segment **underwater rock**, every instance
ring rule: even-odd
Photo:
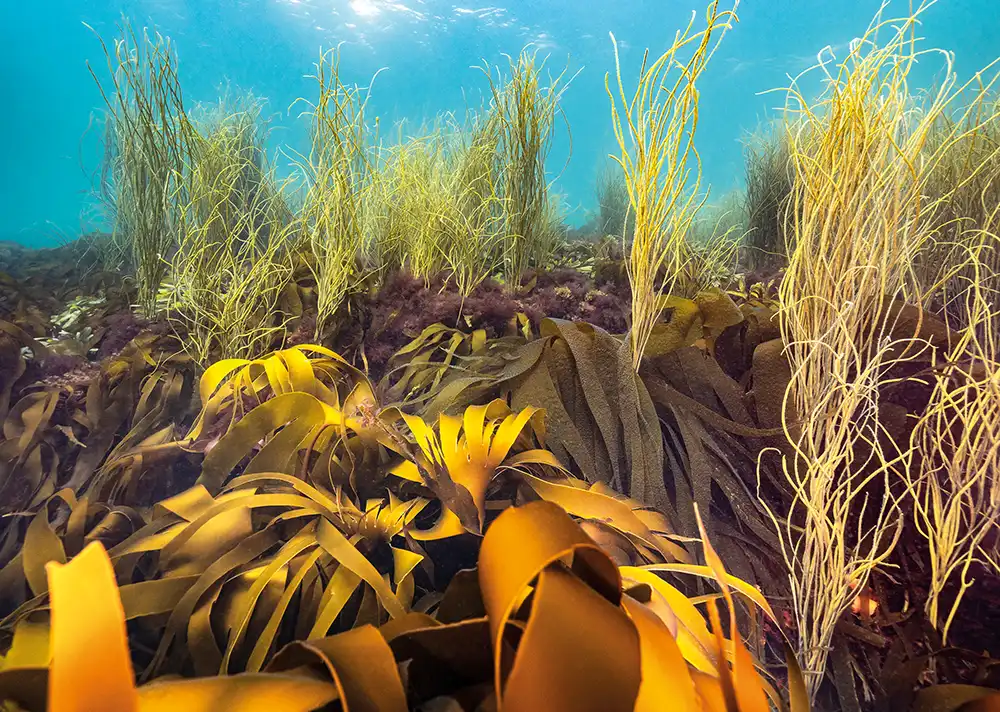
[[[27,250],[23,245],[9,241],[0,241],[0,272],[7,272],[11,271]]]
[[[46,386],[64,386],[77,387],[88,384],[99,371],[99,366],[89,363],[84,355],[70,354],[52,354],[40,362],[38,374],[39,384]]]
[[[150,328],[150,322],[140,317],[131,310],[125,309],[108,316],[104,321],[105,331],[103,337],[97,346],[97,359],[102,360],[119,353],[145,329]]]
[[[486,280],[464,299],[454,288],[439,279],[428,283],[403,271],[390,275],[382,288],[363,307],[363,336],[342,334],[337,346],[344,351],[344,342],[361,341],[373,376],[378,379],[389,357],[428,326],[438,323],[465,330],[485,329],[489,338],[506,334],[510,321],[520,313],[525,315],[536,331],[543,318],[553,318],[588,322],[612,333],[622,333],[626,330],[627,299],[614,284],[597,285],[584,273],[569,268],[549,271],[540,270],[525,277],[525,288],[519,293],[509,291],[493,280]]]

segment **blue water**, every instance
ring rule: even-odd
[[[479,102],[485,79],[474,67],[484,59],[496,65],[531,42],[548,54],[552,70],[579,71],[561,104],[572,131],[572,150],[564,127],[560,125],[548,165],[566,202],[569,223],[581,224],[593,206],[595,173],[614,146],[603,79],[614,66],[609,30],[618,37],[626,81],[634,81],[644,48],[658,55],[695,9],[702,18],[705,0],[495,0],[489,5],[466,0],[148,0],[3,0],[0,4],[0,155],[0,238],[41,246],[102,226],[88,199],[89,175],[99,164],[98,131],[86,132],[92,114],[101,108],[101,99],[85,64],[90,61],[100,74],[106,68],[97,38],[83,23],[88,23],[111,44],[122,12],[138,27],[153,26],[176,42],[187,103],[214,100],[223,81],[267,98],[274,117],[272,142],[304,149],[305,125],[288,108],[298,96],[311,97],[314,87],[306,77],[321,48],[345,42],[341,60],[346,79],[364,84],[383,66],[373,89],[371,109],[385,127],[402,118],[417,122]],[[811,65],[822,46],[842,49],[865,28],[878,8],[878,0],[744,0],[739,9],[740,24],[728,35],[701,82],[702,100],[698,140],[705,176],[715,196],[738,187],[742,176],[741,139],[783,101],[780,95],[760,92],[787,85],[788,77]],[[957,51],[957,69],[964,77],[1000,55],[1000,0],[941,0],[923,15],[927,44]],[[907,12],[908,0],[894,0],[895,15]]]

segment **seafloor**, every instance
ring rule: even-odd
[[[544,443],[577,476],[602,483],[666,514],[680,535],[699,535],[689,507],[697,503],[714,546],[730,572],[764,591],[781,625],[741,612],[741,622],[759,635],[746,641],[781,689],[783,682],[782,636],[796,637],[780,551],[760,502],[780,503],[786,496],[765,451],[781,447],[780,406],[767,391],[772,374],[759,355],[780,336],[772,322],[777,274],[748,275],[724,295],[732,310],[718,323],[718,309],[704,303],[697,325],[679,323],[679,312],[668,310],[662,323],[677,332],[655,347],[640,375],[655,423],[630,422],[609,354],[626,328],[630,292],[623,262],[613,255],[593,260],[592,239],[577,235],[556,268],[532,272],[516,291],[487,280],[464,300],[446,282],[420,280],[401,272],[387,276],[377,289],[355,293],[321,342],[367,378],[376,407],[394,406],[426,417],[501,397],[515,410],[531,405],[545,407]],[[38,556],[64,560],[96,540],[112,553],[121,586],[205,575],[211,566],[174,547],[171,566],[145,558],[129,559],[127,574],[115,552],[169,510],[176,521],[191,520],[176,499],[204,484],[213,450],[234,423],[206,422],[202,369],[184,354],[176,323],[165,317],[146,321],[132,307],[136,295],[122,275],[101,271],[84,240],[52,250],[31,250],[9,243],[0,248],[0,330],[0,406],[4,421],[0,447],[0,633],[9,643],[45,592],[38,578]],[[926,543],[905,526],[899,544],[836,628],[826,682],[816,703],[820,709],[909,709],[917,690],[932,684],[1000,685],[1000,577],[987,565],[974,564],[946,646],[923,614],[930,572]],[[230,672],[240,672],[255,655],[242,643],[227,653],[229,604],[239,577],[258,570],[244,562],[205,590],[215,606],[177,600],[177,609],[150,602],[146,615],[135,614],[136,602],[125,599],[134,666],[163,673],[211,674],[225,651]],[[455,594],[477,562],[478,534],[429,541],[392,529],[358,544],[379,572],[390,575],[397,546],[426,557],[414,573],[416,607],[444,623],[481,616],[482,601]],[[303,635],[295,616],[309,616],[308,595],[283,601],[277,577],[273,589],[258,589],[261,611],[246,622],[250,644],[266,629],[267,612],[280,600],[289,607],[280,629],[270,629],[271,652]],[[314,344],[314,283],[305,271],[296,280],[295,308],[274,336],[269,350]],[[478,689],[467,668],[445,655],[429,673],[442,679],[407,693],[425,702],[441,694]],[[386,623],[387,611],[359,587],[330,626],[330,634],[367,622]],[[599,517],[584,527],[620,564],[655,563],[662,555],[610,539]],[[366,498],[383,496],[386,459],[352,469],[349,484],[362,511]],[[525,497],[522,482],[492,482],[486,515]],[[249,465],[264,443],[248,441],[222,476],[227,482],[263,467]],[[242,537],[276,530],[257,521],[265,507],[226,521]],[[626,450],[651,437],[663,454],[660,463],[640,462]],[[304,462],[305,481],[330,488],[335,468]],[[912,390],[886,398],[905,409],[917,409],[927,394]],[[161,658],[163,627],[186,639]],[[415,532],[438,517],[432,505],[412,522]],[[689,581],[676,584],[692,597],[708,591]],[[428,494],[417,479],[395,493]],[[958,592],[955,585],[942,596],[945,607]],[[265,389],[255,392],[262,401],[278,394]],[[225,554],[202,541],[203,553]],[[214,536],[228,537],[222,522]]]

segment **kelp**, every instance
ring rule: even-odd
[[[35,500],[38,491],[55,477],[58,466],[58,457],[51,443],[46,440],[53,414],[62,394],[59,389],[31,393],[21,398],[9,412],[3,423],[3,439],[0,446],[0,474],[3,484],[0,494],[9,510],[14,510]]]
[[[1,575],[8,586],[21,579],[29,594],[3,623],[15,626],[44,603],[44,579],[37,576],[45,561],[64,561],[74,542],[105,541],[121,592],[126,619],[134,622],[139,638],[154,641],[143,657],[145,678],[168,671],[188,671],[200,675],[224,673],[231,668],[257,671],[273,653],[272,644],[287,642],[290,636],[324,635],[358,587],[371,588],[379,609],[396,618],[408,609],[413,587],[407,580],[419,558],[401,549],[397,555],[396,585],[391,587],[356,546],[362,531],[370,538],[392,534],[391,521],[369,515],[349,538],[338,527],[350,530],[350,520],[330,498],[290,476],[246,476],[215,498],[199,485],[159,503],[144,518],[119,510],[100,517],[87,516],[87,503],[64,492],[57,496],[72,505],[63,523],[51,523],[45,510],[34,518],[21,555]],[[366,621],[372,612],[355,600],[353,613]],[[290,606],[295,627],[278,630]],[[227,622],[220,631],[211,620],[221,617]]]
[[[636,375],[619,338],[587,323],[545,319],[537,338],[509,337],[493,340],[440,327],[430,327],[400,352],[394,395],[404,397],[402,408],[416,410],[425,418],[499,396],[515,410],[538,406],[546,411],[546,447],[573,473],[589,483],[600,483],[665,513],[668,523],[690,536],[696,531],[692,504],[697,503],[706,516],[709,530],[744,576],[756,580],[774,579],[764,563],[776,555],[776,541],[770,523],[758,502],[753,479],[760,451],[780,440],[781,431],[757,416],[750,392],[755,381],[737,382],[727,375],[712,356],[717,347],[751,349],[738,339],[759,334],[762,327],[756,324],[739,334],[731,333],[746,322],[746,312],[722,291],[710,290],[693,299],[665,298],[665,319],[653,329],[642,368]],[[784,493],[770,469],[765,466],[765,495],[780,502]],[[772,386],[780,404],[783,382]],[[780,351],[774,368],[781,368]],[[752,311],[754,319],[766,318]]]
[[[84,441],[86,449],[77,459],[69,486],[84,489],[102,501],[137,503],[140,478],[154,466],[172,462],[184,454],[175,443],[180,425],[191,415],[192,396],[194,391],[194,364],[188,356],[178,353],[162,355],[151,364],[141,349],[132,355],[131,368],[115,387],[102,391],[100,378],[88,388],[85,411],[77,417],[88,425],[90,441]],[[118,433],[125,428],[125,436],[117,437]],[[123,410],[128,415],[124,418],[119,414]]]
[[[0,446],[0,471],[3,475],[2,497],[7,511],[32,509],[64,485],[79,493],[92,485],[99,487],[108,474],[121,468],[127,458],[132,457],[131,470],[136,472],[135,451],[148,444],[148,439],[164,441],[174,422],[182,419],[189,409],[193,372],[186,357],[161,353],[154,336],[133,343],[118,355],[104,362],[92,380],[82,390],[69,385],[51,385],[31,390],[27,389],[5,418]]]
[[[765,291],[736,299],[714,290],[691,300],[671,300],[638,375],[622,357],[622,339],[586,323],[546,319],[536,334],[527,319],[514,318],[505,337],[435,324],[392,357],[389,372],[379,384],[335,352],[307,344],[254,360],[227,360],[209,367],[195,387],[193,365],[167,341],[143,337],[105,365],[87,388],[22,388],[16,418],[0,449],[21,441],[36,414],[53,413],[38,427],[33,457],[54,473],[5,522],[0,575],[0,650],[17,636],[24,645],[48,614],[44,564],[69,561],[93,541],[108,548],[134,648],[132,660],[143,681],[176,675],[266,676],[290,645],[301,663],[324,636],[344,635],[373,626],[386,631],[414,616],[428,616],[447,627],[484,613],[476,572],[450,573],[468,565],[506,509],[540,500],[560,506],[625,575],[624,590],[653,608],[668,600],[685,624],[675,630],[677,644],[699,672],[710,662],[701,607],[719,594],[701,595],[681,616],[682,596],[706,592],[690,573],[698,560],[696,508],[706,515],[705,528],[737,577],[781,594],[772,531],[761,518],[761,499],[777,509],[786,495],[761,450],[782,443],[777,430],[788,373],[780,339],[773,339],[773,305]],[[488,626],[479,622],[478,638],[464,640],[465,626],[443,631],[436,649],[448,661],[477,659]],[[428,701],[475,675],[439,672],[419,681],[403,676],[404,694]],[[942,345],[952,336],[937,322],[898,304],[900,326]],[[758,656],[770,655],[754,615],[741,603],[737,622]],[[460,705],[490,697],[488,678],[456,694]],[[673,593],[656,593],[647,579],[678,575]],[[886,401],[906,405],[909,395],[891,392]]]
[[[758,460],[762,451],[781,432],[763,428],[748,408],[744,390],[723,372],[715,360],[696,347],[686,347],[664,356],[645,366],[641,374],[658,413],[664,435],[667,485],[671,498],[664,509],[682,532],[695,531],[694,506],[713,514],[706,523],[711,535],[730,560],[730,565],[742,577],[760,582],[772,580],[776,571],[769,567],[777,550],[777,542],[759,498],[766,497],[772,502],[782,502],[786,494],[771,462]]]
[[[321,346],[303,345],[271,353],[259,359],[225,359],[212,364],[201,377],[199,392],[203,408],[186,439],[196,441],[206,436],[219,426],[225,433],[251,410],[274,396],[295,392],[311,394],[331,407],[338,407],[357,384],[365,384],[370,389],[366,375],[334,352]]]
[[[203,374],[201,386],[205,405],[188,438],[168,445],[188,447],[221,426],[225,429],[205,457],[201,482],[148,508],[101,504],[127,492],[131,481],[122,469],[109,468],[106,481],[115,488],[92,485],[82,497],[66,487],[51,495],[29,519],[22,549],[0,573],[5,611],[4,630],[14,630],[44,610],[46,586],[42,570],[47,561],[65,562],[91,541],[104,541],[121,589],[124,616],[148,645],[140,658],[143,679],[164,674],[259,672],[279,647],[296,640],[398,619],[416,606],[425,609],[441,596],[434,592],[432,566],[419,543],[460,535],[481,536],[497,509],[536,498],[560,504],[628,564],[666,564],[688,559],[666,519],[611,491],[572,478],[544,445],[543,411],[533,407],[514,413],[501,401],[469,408],[462,419],[441,415],[436,429],[396,408],[378,409],[366,378],[333,353],[313,346],[276,353],[260,361],[223,363]],[[148,446],[126,436],[114,461],[140,462],[162,445]],[[315,477],[325,457],[340,463],[339,479]],[[150,381],[133,420],[140,422],[152,389],[165,383],[164,377]],[[360,392],[366,397],[362,408],[351,404]],[[241,460],[245,463],[234,478],[229,474]],[[390,457],[402,463],[389,468]]]
[[[48,354],[47,349],[39,342],[17,325],[9,322],[0,320],[0,420],[5,419],[10,409],[11,399],[16,387],[21,383],[27,369],[27,362],[24,355],[24,349],[29,349],[33,355],[40,358]]]
[[[4,504],[0,521],[0,562],[6,572],[19,566],[17,550],[24,538],[41,525],[32,523],[47,513],[53,500],[74,501],[79,497],[97,506],[150,504],[173,487],[169,466],[183,452],[170,445],[175,422],[183,420],[190,407],[193,375],[186,358],[159,354],[154,358],[155,341],[138,340],[116,357],[108,359],[84,388],[68,385],[27,386],[5,418],[0,433],[0,496]],[[141,475],[157,463],[159,476],[151,486],[139,487]],[[0,594],[7,601],[20,601],[23,597],[15,584]],[[69,514],[64,508],[52,510],[59,521]],[[83,514],[78,514],[74,528],[81,526]]]
[[[781,700],[774,686],[763,678],[734,628],[725,634],[714,597],[705,602],[706,614],[664,579],[668,569],[617,566],[556,504],[538,502],[505,511],[487,530],[476,571],[455,580],[434,612],[412,611],[378,627],[366,624],[333,636],[318,635],[296,640],[280,650],[260,672],[154,680],[135,685],[126,624],[136,600],[121,583],[112,552],[94,541],[67,563],[55,562],[46,567],[52,609],[47,621],[21,621],[0,673],[0,694],[24,708],[58,711],[112,704],[116,710],[192,709],[309,710],[338,700],[341,708],[390,712],[421,708],[483,709],[620,710],[659,709],[667,698],[677,710],[763,709]],[[705,551],[709,565],[675,570],[716,581],[732,620],[735,593],[773,618],[770,608],[755,589],[727,574],[706,540]],[[808,709],[802,679],[792,660],[789,677],[792,712]]]
[[[382,381],[382,390],[390,401],[414,400],[418,395],[435,391],[450,368],[459,366],[463,357],[479,354],[486,345],[486,329],[476,329],[470,334],[438,323],[428,326],[417,337],[393,354],[388,363],[389,371]],[[431,364],[438,364],[435,369]]]
[[[541,441],[544,437],[543,421],[544,411],[530,407],[514,414],[503,401],[496,400],[487,405],[468,407],[461,419],[440,413],[436,434],[420,417],[400,413],[417,446],[408,459],[391,470],[392,475],[421,484],[431,490],[442,503],[442,516],[430,529],[411,533],[415,538],[430,539],[455,535],[468,531],[479,534],[484,530],[486,519],[486,496],[491,482],[499,472],[531,465],[543,465],[562,470],[560,462],[547,450],[531,447],[531,432]],[[511,456],[511,450],[520,439],[529,445]]]
[[[774,296],[767,288],[757,283],[737,294],[735,300],[742,315],[742,320],[722,330],[715,340],[714,356],[726,374],[735,380],[744,383],[753,370],[753,360],[757,347],[766,342],[781,338],[777,320],[777,303]]]
[[[198,481],[216,493],[237,466],[247,456],[251,457],[243,473],[274,472],[299,475],[311,483],[331,489],[343,486],[362,501],[374,495],[380,476],[375,470],[388,461],[381,449],[394,447],[388,427],[381,421],[373,387],[364,372],[351,365],[338,354],[319,346],[304,346],[283,350],[254,361],[231,359],[212,365],[202,377],[200,387],[203,409],[182,445],[189,449],[207,451]]]
[[[201,387],[206,406],[188,441],[202,437],[209,422],[223,420],[227,427],[206,455],[200,481],[212,490],[223,485],[234,468],[244,461],[243,476],[266,472],[295,475],[315,487],[324,489],[344,507],[360,512],[385,491],[385,472],[420,486],[421,490],[442,504],[440,519],[429,529],[408,531],[415,540],[436,539],[468,532],[481,533],[485,524],[487,491],[496,476],[511,470],[522,471],[526,465],[537,465],[569,475],[554,455],[544,449],[543,410],[528,407],[515,414],[501,401],[467,408],[462,419],[440,413],[437,433],[421,417],[404,413],[395,407],[381,408],[368,381],[331,352],[310,347],[275,353],[259,362],[223,363],[203,376]],[[340,393],[323,385],[315,376],[330,367],[348,378]],[[232,410],[252,395],[258,402],[239,416],[219,416],[222,410]],[[322,355],[311,360],[303,355],[310,349]]]
[[[389,369],[378,386],[386,402],[395,403],[408,410],[415,410],[425,417],[434,416],[446,409],[487,399],[494,384],[508,367],[515,368],[512,363],[513,355],[533,337],[530,322],[520,313],[512,319],[508,329],[510,335],[501,338],[487,339],[485,330],[478,329],[468,333],[440,324],[429,325],[416,337],[392,355],[389,361]]]

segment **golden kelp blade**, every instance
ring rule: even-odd
[[[338,698],[337,687],[327,681],[287,674],[249,674],[157,682],[136,689],[129,654],[122,606],[110,561],[101,543],[93,542],[67,565],[52,563],[47,567],[52,604],[51,643],[53,658],[49,674],[49,711],[54,712],[164,712],[181,709],[187,712],[209,712],[217,710],[308,712]]]
[[[212,712],[230,710],[241,712],[308,712],[319,708],[337,698],[337,689],[328,682],[297,675],[246,673],[241,675],[172,680],[144,685],[139,690],[141,712]],[[108,712],[117,712],[116,708],[107,707]]]
[[[640,684],[640,649],[637,631],[620,607],[622,592],[617,567],[559,506],[548,502],[535,502],[505,511],[488,529],[481,548],[479,578],[494,645],[494,669],[497,698],[503,709],[520,710],[546,709],[556,711],[584,710],[607,711],[633,710]],[[513,662],[506,664],[506,626],[518,618],[519,603],[536,577],[535,602]],[[572,558],[572,574],[559,565]],[[553,606],[553,592],[561,603]]]
[[[573,516],[585,520],[597,521],[608,526],[628,539],[662,555],[666,561],[689,562],[689,556],[683,548],[662,534],[670,530],[669,523],[663,515],[654,511],[642,509],[640,503],[620,495],[601,483],[589,483],[570,477],[554,480],[543,479],[525,471],[521,476],[526,485],[544,500],[556,503]],[[519,456],[510,459],[509,465],[517,465]],[[556,460],[556,467],[563,468]],[[658,529],[653,530],[651,524]]]
[[[51,563],[46,566],[52,609],[51,638],[52,662],[49,677],[49,709],[53,712],[65,712],[105,710],[117,712],[135,712],[139,707],[127,641],[124,616],[111,563],[101,543],[93,542],[68,564]]]
[[[538,501],[505,511],[490,525],[482,545],[479,564],[479,581],[493,645],[495,692],[503,710],[550,710],[554,712],[677,710],[681,712],[767,712],[770,701],[780,708],[782,699],[760,679],[731,619],[729,641],[722,637],[717,613],[713,615],[713,639],[702,616],[684,596],[644,568],[630,567],[616,568],[611,560],[556,503]],[[659,611],[622,590],[620,572],[632,573],[656,591],[672,590],[679,598],[662,598]],[[733,603],[727,586],[744,583],[726,574],[706,539],[707,573],[718,581],[730,611]],[[808,701],[803,702],[801,676],[797,669],[789,668],[793,710],[808,710]],[[686,642],[683,649],[665,619],[679,615],[685,618]],[[687,660],[685,652],[697,651],[696,642],[705,650],[700,660]],[[735,650],[731,668],[727,651]]]
[[[267,667],[268,674],[301,672],[307,669],[318,675],[329,676],[335,686],[344,712],[405,712],[407,708],[406,693],[392,651],[381,633],[372,626],[363,626],[334,636],[312,641],[299,641],[286,646]]]
[[[420,417],[399,412],[398,416],[406,423],[419,450],[413,459],[405,460],[390,471],[393,475],[425,485],[433,490],[443,504],[442,515],[434,526],[425,530],[410,530],[409,534],[416,540],[436,539],[459,535],[466,531],[481,533],[486,517],[486,493],[491,482],[500,470],[535,464],[564,469],[554,456],[546,450],[530,449],[507,458],[512,449],[525,432],[537,433],[541,431],[545,411],[530,406],[515,413],[499,398],[484,406],[470,406],[461,418],[440,413],[437,432]]]

